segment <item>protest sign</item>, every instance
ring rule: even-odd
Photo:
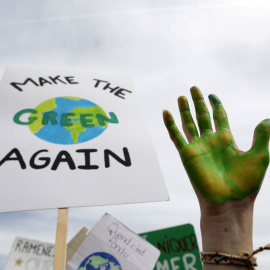
[[[133,270],[152,270],[158,258],[160,251],[145,240],[130,230],[109,214],[105,214],[90,232],[68,262],[66,270],[77,270],[75,269],[84,270],[101,269],[122,270],[126,269]]]
[[[68,242],[67,247],[67,253],[66,258],[67,262],[71,258],[78,248],[82,243],[86,237],[87,235],[88,229],[84,227]]]
[[[0,212],[4,212],[53,208],[59,208],[156,201],[168,200],[168,196],[156,155],[138,106],[132,84],[129,78],[94,74],[86,72],[22,66],[15,65],[8,68],[4,74],[0,86],[0,122],[2,129],[0,144]]]
[[[175,270],[179,269],[184,270],[202,270],[202,265],[200,261],[200,255],[195,233],[192,224],[187,224],[179,226],[158,230],[144,233],[140,234],[143,238],[156,247],[162,252],[155,266],[154,270]]]
[[[6,263],[4,270],[51,270],[53,269],[54,244],[51,244],[25,238],[16,237]]]
[[[10,253],[5,266],[4,270],[53,270],[54,252],[55,244],[46,243],[21,237],[17,237],[13,243]],[[88,229],[84,227],[67,243],[67,260],[71,258],[74,253],[78,248],[85,238],[87,234]]]

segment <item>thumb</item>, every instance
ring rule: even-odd
[[[270,119],[265,119],[256,126],[254,133],[254,135],[252,149],[255,149],[260,151],[262,150],[266,150],[268,151],[269,140],[270,134]]]

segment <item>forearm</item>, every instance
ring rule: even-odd
[[[250,198],[239,201],[228,201],[220,206],[215,206],[210,210],[206,203],[201,209],[202,214],[201,217],[201,227],[203,250],[205,252],[219,252],[234,255],[239,255],[239,252],[246,251],[250,253],[253,251],[252,238],[253,212],[253,204],[250,203]],[[203,269],[206,270],[235,270],[248,269],[244,266],[224,265],[219,265],[204,263]]]

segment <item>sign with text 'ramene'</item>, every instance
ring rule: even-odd
[[[154,150],[140,113],[130,78],[92,74],[88,72],[83,72],[21,66],[10,66],[6,71],[2,79],[0,87],[0,121],[2,129],[0,144],[0,212],[40,209],[143,202],[167,200],[168,196]]]
[[[16,237],[4,268],[4,270],[53,270],[54,250],[54,244],[42,242],[35,240],[25,238],[21,237]]]

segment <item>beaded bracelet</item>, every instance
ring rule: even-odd
[[[237,265],[246,266],[248,270],[254,270],[257,265],[256,258],[252,255],[254,255],[264,250],[270,250],[270,244],[269,244],[264,247],[261,247],[251,253],[251,254],[247,252],[242,252],[238,255],[231,255],[223,253],[217,252],[201,252],[201,260],[203,263],[216,264],[224,264],[222,265],[230,264]]]

